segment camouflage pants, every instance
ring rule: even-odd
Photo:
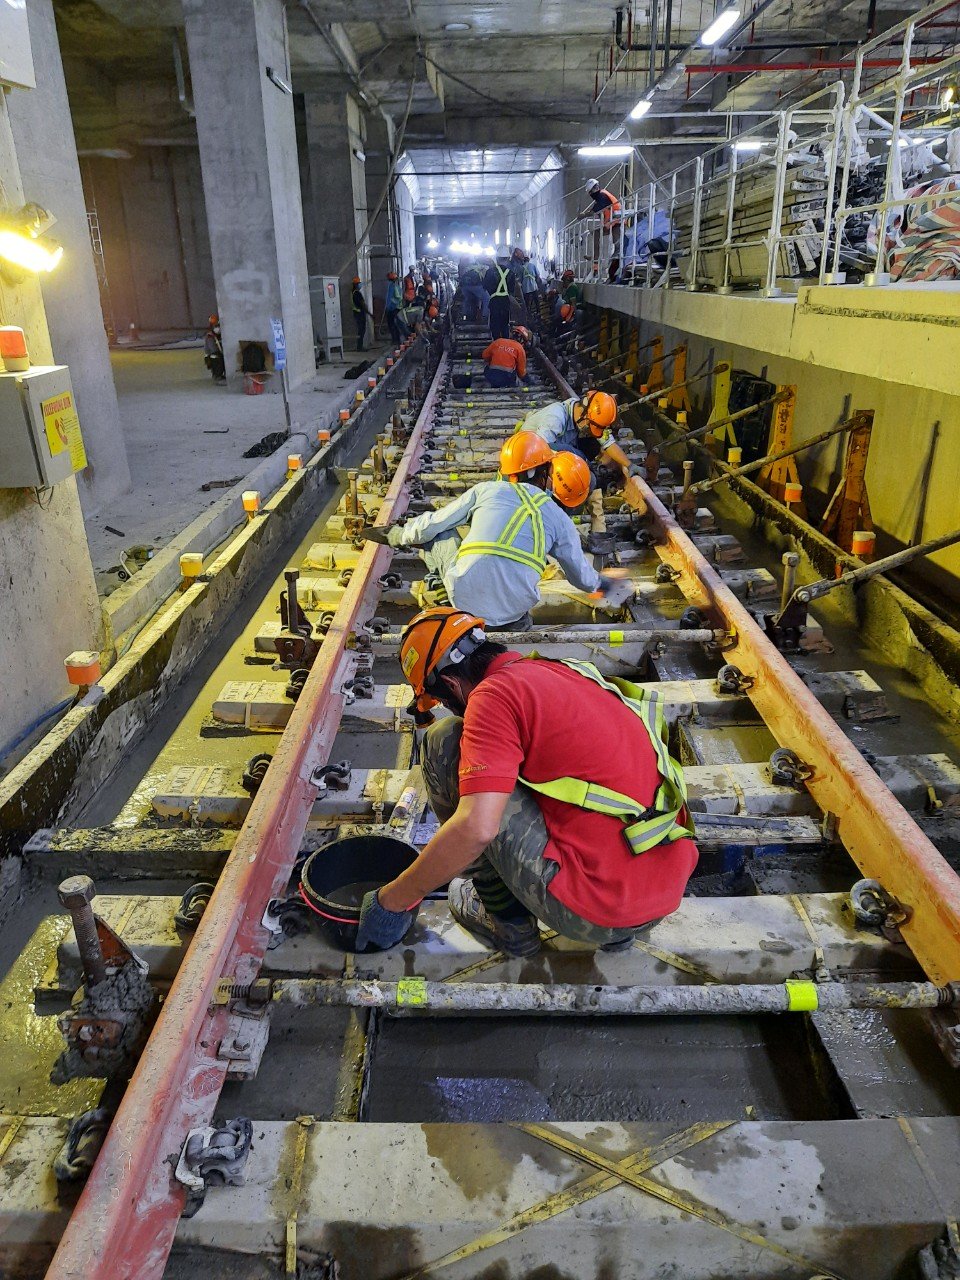
[[[484,905],[499,913],[519,904],[553,931],[573,940],[600,945],[618,942],[635,935],[636,929],[601,927],[583,919],[550,894],[548,887],[559,865],[543,856],[549,834],[534,794],[519,784],[508,799],[498,835],[464,874],[471,878]],[[425,733],[420,762],[431,805],[441,823],[450,819],[460,801],[458,776],[463,719],[453,716],[439,720]]]

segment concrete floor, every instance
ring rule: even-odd
[[[281,395],[244,396],[239,378],[225,386],[215,385],[204,367],[201,348],[177,348],[164,350],[116,350],[110,353],[133,484],[132,489],[86,520],[92,559],[103,590],[112,583],[108,571],[119,564],[120,550],[139,544],[159,548],[223,495],[223,488],[202,492],[203,482],[241,479],[260,463],[260,458],[244,459],[241,454],[265,435],[286,428]],[[321,422],[334,410],[349,384],[343,378],[344,369],[361,360],[376,360],[387,354],[387,349],[348,354],[349,365],[338,363],[322,365],[312,383],[290,395],[294,429]],[[122,537],[106,532],[106,525],[122,531]]]

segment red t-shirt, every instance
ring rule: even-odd
[[[498,338],[491,342],[483,352],[481,358],[492,367],[505,369],[516,372],[521,379],[526,376],[526,355],[522,344],[511,339]]]
[[[660,781],[654,751],[641,721],[614,695],[558,662],[524,658],[514,652],[495,657],[482,681],[469,695],[461,744],[459,782],[461,795],[512,792],[520,773],[535,783],[566,776],[580,778],[626,794],[646,807],[651,804]],[[594,924],[612,928],[637,926],[675,911],[699,856],[693,840],[684,839],[659,846],[638,856],[631,853],[623,837],[623,822],[532,792],[542,811],[549,837],[543,856],[560,864],[548,890],[569,909]]]

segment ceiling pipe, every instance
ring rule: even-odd
[[[726,64],[694,64],[686,67],[685,74],[690,75],[700,74],[725,75],[769,73],[784,71],[825,71],[830,70],[851,71],[855,69],[855,62],[837,60],[816,62],[767,62],[749,63],[741,62]],[[863,60],[862,68],[883,69],[899,68],[903,61],[899,58]],[[938,65],[944,58],[932,58],[911,59],[911,66]]]

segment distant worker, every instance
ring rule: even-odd
[[[533,623],[529,612],[540,602],[539,584],[550,556],[556,559],[570,584],[584,592],[612,591],[615,579],[599,575],[582,551],[580,540],[571,518],[546,490],[557,458],[543,440],[529,433],[517,433],[505,442],[500,453],[501,480],[481,482],[442,507],[397,525],[365,528],[360,536],[398,548],[418,547],[429,572],[417,593],[420,605],[448,604],[482,614],[490,627],[523,631]],[[563,470],[562,499],[575,507],[583,503],[591,480],[586,468],[578,475],[575,469]],[[469,524],[467,536],[462,539],[457,527]]]
[[[560,278],[561,290],[560,297],[563,303],[571,303],[575,307],[579,306],[582,302],[583,297],[582,286],[576,281],[574,272],[570,269],[565,269]]]
[[[494,339],[508,337],[510,323],[510,308],[517,284],[516,275],[510,267],[510,259],[509,250],[502,248],[497,253],[496,262],[488,268],[483,278],[483,286],[489,297],[489,319],[491,335]]]
[[[520,280],[520,285],[528,322],[535,331],[539,332],[541,320],[540,307],[540,297],[543,287],[538,267],[529,254],[524,253],[521,269]]]
[[[617,197],[607,189],[602,188],[598,180],[590,179],[586,185],[586,190],[592,201],[590,207],[578,213],[576,218],[581,219],[593,215],[599,215],[602,221],[601,226],[602,236],[610,236],[608,275],[610,280],[614,279],[619,269],[621,225],[621,204]]]
[[[532,339],[529,331],[517,325],[511,332],[511,338],[499,338],[492,340],[483,352],[481,357],[485,363],[484,377],[488,385],[495,388],[516,387],[519,381],[527,382],[527,363],[526,348]]]
[[[403,279],[403,299],[405,304],[410,305],[415,301],[417,293],[417,281],[415,273],[415,267],[411,265]]]
[[[576,321],[577,309],[574,303],[558,299],[556,306],[556,313],[554,325],[554,340],[557,345],[565,344],[576,335],[577,330]]]
[[[449,911],[460,925],[495,949],[516,956],[533,956],[541,947],[538,921],[563,937],[615,952],[632,947],[638,932],[676,911],[698,859],[682,767],[668,752],[662,705],[657,692],[617,679],[607,680],[589,663],[524,656],[488,639],[483,618],[455,608],[434,608],[415,616],[402,635],[399,657],[421,721],[438,702],[453,713],[428,727],[421,748],[421,763],[429,801],[442,825],[406,872],[363,899],[357,944],[387,948],[400,943],[413,921],[413,906],[447,883]]]
[[[226,382],[225,363],[222,341],[222,334],[218,314],[211,314],[208,318],[208,326],[204,339],[204,362],[206,367],[210,372],[215,382],[222,383]]]
[[[367,321],[368,315],[372,320],[372,315],[361,287],[361,280],[359,276],[354,276],[352,280],[352,309],[357,335],[357,351],[364,351]]]
[[[625,500],[642,515],[647,509],[638,484],[634,477],[638,470],[619,446],[607,434],[618,420],[618,408],[613,395],[597,390],[589,390],[581,397],[574,397],[547,405],[528,414],[522,424],[522,431],[538,434],[553,450],[568,450],[580,455],[590,464],[595,483],[589,498],[591,534],[606,533],[606,523],[598,477],[599,469],[606,466],[616,468],[623,476]]]
[[[483,269],[475,259],[461,259],[459,266],[459,281],[463,304],[464,316],[466,320],[487,322],[489,313],[489,297],[483,286]]]
[[[409,329],[401,313],[403,303],[401,287],[396,272],[390,271],[387,276],[388,283],[385,302],[385,317],[393,342],[397,347],[409,334]]]

